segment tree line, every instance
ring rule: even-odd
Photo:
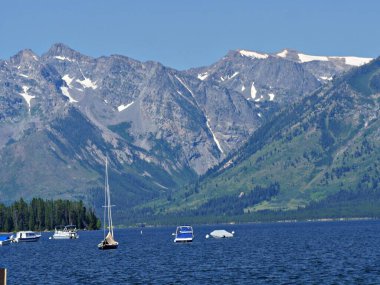
[[[59,225],[67,225],[71,224],[80,229],[86,229],[90,230],[99,229],[101,225],[100,221],[96,216],[93,209],[87,209],[84,205],[82,201],[58,200],[44,200],[40,198],[34,198],[28,203],[21,198],[21,199],[8,206],[0,203],[0,231],[7,232],[26,230],[42,231],[45,230],[52,230]]]

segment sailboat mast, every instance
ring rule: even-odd
[[[112,214],[112,207],[110,197],[110,192],[109,183],[108,185],[107,191],[108,193],[109,213],[109,223],[110,231],[113,237],[113,229]]]
[[[105,197],[104,198],[104,203],[105,203],[103,207],[104,207],[103,216],[103,223],[104,239],[106,235],[106,218],[107,200],[107,165],[108,161],[107,160],[107,156],[106,158],[105,176],[104,187],[104,193]]]
[[[108,170],[108,162],[106,158],[106,189],[105,187],[106,199],[107,219],[108,232],[110,232],[110,224],[109,219],[110,211],[109,213],[110,207],[110,203],[108,199],[109,197],[109,193]]]
[[[113,229],[112,218],[112,214],[110,198],[110,192],[108,178],[108,167],[106,169],[106,185],[107,201],[108,215],[108,219],[109,233],[110,231],[113,237]],[[106,165],[108,166],[108,164]]]

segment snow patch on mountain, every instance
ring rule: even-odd
[[[274,93],[270,93],[268,94],[269,98],[269,101],[273,101],[275,97],[275,94]]]
[[[193,102],[179,91],[180,90],[176,90],[177,94],[178,94],[190,104],[196,107],[194,104],[194,102]]]
[[[97,87],[96,82],[91,81],[89,78],[83,77],[86,79],[82,80],[77,79],[76,82],[80,83],[84,88],[92,88],[93,90],[97,89]]]
[[[338,59],[343,59],[345,60],[345,64],[353,66],[360,66],[369,63],[374,58],[364,58],[358,57],[348,56],[346,57],[331,57],[329,58]]]
[[[245,86],[243,85],[241,89],[241,91],[244,91],[245,90]]]
[[[254,99],[256,98],[257,91],[254,85],[254,82],[252,82],[250,94],[251,94],[251,98]]]
[[[29,76],[21,73],[18,74],[18,75],[25,78],[29,78]]]
[[[71,59],[67,57],[61,56],[55,56],[53,57],[59,60],[64,61],[74,62],[76,60]]]
[[[74,78],[72,78],[67,74],[63,76],[62,79],[63,80],[64,80],[66,84],[67,84],[69,88],[72,88],[71,84]]]
[[[194,99],[195,101],[195,97],[193,93],[187,85],[176,75],[175,74],[176,79],[187,89]]]
[[[209,121],[209,120],[206,115],[206,120],[207,118],[206,124],[211,133],[213,137],[213,139],[216,144],[218,148],[221,153],[224,153],[223,149],[222,149],[219,141],[216,137],[210,126]]]
[[[161,188],[166,189],[170,189],[166,187],[155,181],[154,184],[155,184]]]
[[[326,80],[330,81],[334,78],[330,76],[331,77],[324,76],[320,76],[320,79],[325,80]]]
[[[60,88],[62,92],[62,93],[65,97],[69,98],[69,102],[71,103],[75,103],[78,102],[78,101],[71,97],[71,96],[68,90],[68,87],[62,86]]]
[[[194,94],[190,88],[176,75],[175,74],[175,78],[181,83],[181,85],[185,87],[191,95],[194,100],[194,102],[192,101],[181,93],[181,92],[177,90],[177,93],[183,97],[185,99],[191,104],[196,107],[198,107],[198,103],[195,96],[194,95]],[[194,103],[195,101],[195,105]]]
[[[309,62],[314,61],[327,61],[330,59],[326,56],[318,56],[308,55],[300,53],[298,53],[298,57],[301,63]]]
[[[340,60],[344,60],[345,64],[347,65],[356,66],[360,66],[366,64],[372,60],[374,59],[372,58],[367,58],[348,56],[318,56],[308,55],[300,53],[298,53],[298,57],[300,62],[303,63],[313,61],[325,61],[336,60],[336,59]],[[283,57],[286,57],[287,53],[285,55],[284,51],[276,55]]]
[[[269,55],[267,54],[263,54],[252,51],[244,50],[240,50],[239,53],[243,56],[249,57],[251,58],[264,59],[268,58]]]
[[[23,92],[18,94],[21,95],[25,100],[28,105],[28,109],[30,113],[31,103],[30,105],[31,99],[35,98],[35,96],[33,96],[29,94],[28,95],[28,90],[31,88],[27,86],[22,86]]]
[[[234,74],[228,77],[228,79],[232,79],[233,78],[239,74],[239,72],[234,72]]]
[[[286,58],[288,53],[288,50],[284,49],[286,50],[283,50],[283,51],[276,54],[278,56],[284,58]]]
[[[259,102],[264,99],[263,95],[261,95],[260,98],[258,98],[253,101],[258,102]]]
[[[132,105],[133,103],[134,105],[134,101],[130,102],[132,103],[129,103],[126,105],[123,104],[117,107],[118,111],[120,112],[126,109]]]
[[[197,75],[197,78],[203,81],[203,80],[207,79],[208,75],[209,76],[208,72],[203,72],[205,73],[201,73]]]

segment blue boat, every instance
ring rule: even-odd
[[[176,230],[174,242],[192,242],[194,237],[193,228],[190,226],[178,226]]]
[[[0,246],[2,246],[10,244],[12,241],[12,239],[8,236],[0,236]]]

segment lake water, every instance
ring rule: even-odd
[[[118,250],[101,251],[96,248],[103,236],[103,231],[81,232],[78,240],[49,240],[50,233],[43,233],[41,240],[35,243],[23,243],[0,247],[0,267],[8,267],[8,284],[15,284],[380,284],[380,221],[352,221],[342,222],[279,223],[263,224],[194,226],[195,238],[193,243],[185,244],[175,244],[171,235],[176,227],[144,228],[141,236],[140,229],[115,230],[115,236],[119,244]],[[215,229],[235,230],[235,237],[231,239],[205,239],[205,235]]]

